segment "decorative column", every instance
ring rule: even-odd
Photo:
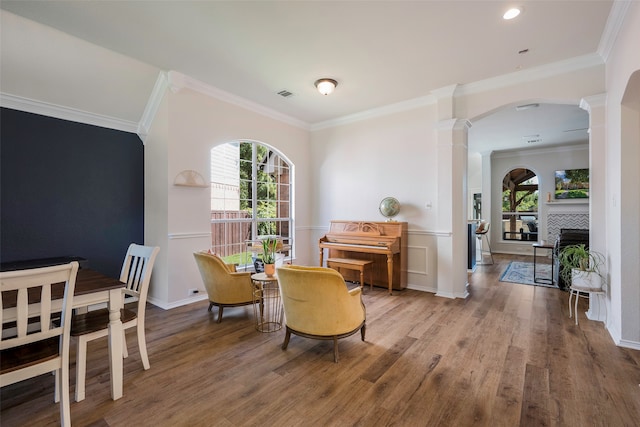
[[[589,204],[589,248],[604,254],[606,253],[606,190],[607,186],[606,165],[606,146],[605,142],[606,134],[605,124],[606,110],[606,94],[602,94],[583,98],[580,103],[580,107],[589,113],[589,169],[590,175]],[[593,295],[594,298],[601,298],[600,302],[589,299],[589,309],[586,316],[592,320],[606,321],[604,310],[599,310],[602,304],[608,304],[607,297],[602,295]],[[609,291],[606,293],[610,296]]]
[[[467,286],[467,175],[468,153],[467,137],[470,124],[467,120],[455,118],[455,91],[458,85],[452,85],[431,92],[437,99],[438,118],[437,131],[438,186],[437,209],[438,219],[437,272],[437,290],[436,295],[451,298],[464,298],[468,297]]]

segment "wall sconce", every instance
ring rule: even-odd
[[[337,85],[337,81],[332,79],[326,78],[325,78],[317,80],[314,84],[315,86],[322,95],[327,95],[333,92],[335,88]]]

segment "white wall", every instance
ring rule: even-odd
[[[396,219],[409,222],[408,286],[412,288],[433,291],[437,290],[437,236],[442,230],[438,230],[438,168],[451,166],[438,164],[436,133],[438,122],[437,104],[311,132],[312,156],[316,166],[312,187],[315,194],[313,214],[315,237],[323,235],[331,219],[382,220],[377,210],[378,203],[384,196],[394,196],[402,203],[402,211]],[[462,87],[456,90],[455,113],[456,118],[480,118],[500,108],[532,100],[578,105],[583,97],[604,92],[604,65],[571,70],[567,73],[541,79],[522,80],[510,86],[482,85]],[[574,165],[589,167],[588,151],[583,148],[579,157],[563,152],[563,167]],[[538,168],[543,176],[552,176],[556,166],[541,158]],[[472,172],[474,186],[478,185],[478,173]],[[488,201],[483,200],[483,210],[490,208]],[[499,228],[491,228],[499,236]],[[431,210],[424,207],[431,202]],[[546,183],[541,191],[546,194]]]
[[[146,151],[152,160],[146,162],[148,182],[147,202],[145,211],[146,235],[151,240],[165,242],[161,250],[166,253],[166,265],[153,272],[155,280],[150,301],[157,305],[167,308],[204,297],[204,289],[192,253],[201,250],[210,248],[210,190],[206,188],[196,188],[173,186],[174,179],[182,170],[195,170],[208,180],[210,176],[210,151],[212,147],[223,143],[242,139],[255,140],[273,147],[284,155],[294,166],[295,181],[294,196],[295,202],[294,223],[296,244],[300,249],[296,254],[296,263],[308,263],[310,254],[305,250],[309,245],[307,233],[310,213],[310,164],[308,131],[259,114],[190,89],[184,88],[176,92],[167,90],[165,94],[166,108],[161,108],[152,125],[146,144]],[[192,288],[201,289],[201,295],[197,297],[188,297],[188,290]]]
[[[401,204],[401,211],[395,220],[408,222],[409,233],[408,242],[408,286],[418,289],[435,291],[435,272],[437,209],[437,151],[435,134],[436,108],[434,103],[421,108],[312,132],[311,138],[314,175],[312,189],[314,196],[313,218],[315,238],[320,238],[327,230],[331,220],[357,220],[382,221],[386,219],[378,211],[379,202],[385,197],[394,196]],[[427,203],[431,203],[431,208],[426,208]]]
[[[606,220],[607,251],[609,266],[609,296],[611,305],[608,321],[608,328],[613,338],[618,344],[640,349],[640,250],[638,246],[640,239],[640,216],[638,212],[640,202],[638,166],[640,162],[640,137],[638,127],[640,111],[640,92],[637,72],[640,68],[640,2],[630,2],[616,6],[629,7],[620,33],[607,61],[606,70],[607,111],[606,116],[606,165],[607,175]]]

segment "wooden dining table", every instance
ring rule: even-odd
[[[84,309],[92,305],[106,303],[109,311],[108,341],[110,374],[111,396],[114,401],[123,396],[123,327],[120,316],[123,305],[122,289],[126,286],[117,279],[105,275],[91,269],[81,268],[77,273],[75,289],[72,305],[73,309]],[[51,293],[61,310],[64,291],[64,283],[52,285]],[[9,309],[16,306],[15,296],[3,294],[3,309]],[[13,320],[9,310],[4,316],[3,322],[8,322]],[[34,301],[33,306],[34,313],[39,311],[38,303]]]

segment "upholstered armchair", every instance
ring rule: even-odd
[[[218,314],[217,323],[221,322],[224,307],[230,307],[248,305],[253,304],[253,296],[251,276],[251,272],[235,272],[235,266],[226,264],[221,258],[216,255],[203,252],[195,252],[194,256],[210,301],[208,311],[211,311],[213,306],[218,306]]]
[[[286,333],[282,349],[286,350],[292,333],[296,335],[308,338],[334,341],[334,362],[338,363],[338,340],[352,335],[360,330],[362,342],[365,340],[366,320],[366,310],[361,298],[361,288],[349,290],[341,274],[332,269],[321,267],[311,267],[289,265],[278,268],[277,273],[285,315]]]

